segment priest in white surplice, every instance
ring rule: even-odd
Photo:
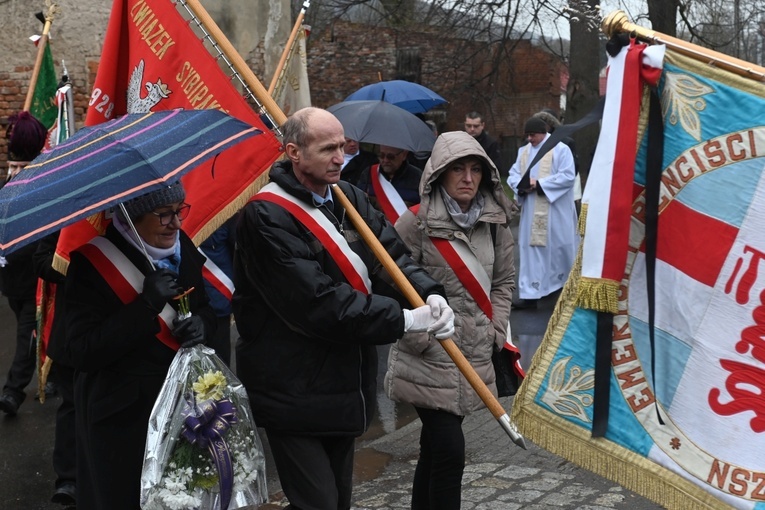
[[[524,132],[529,143],[520,148],[517,159],[509,171],[508,184],[516,194],[521,210],[517,247],[520,251],[520,268],[518,280],[519,295],[522,301],[514,304],[515,308],[534,307],[537,300],[562,288],[572,267],[578,246],[577,219],[573,194],[575,175],[574,158],[569,148],[560,142],[551,150],[527,173],[527,168],[549,135],[545,124],[541,119],[533,117],[525,123]]]

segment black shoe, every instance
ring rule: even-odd
[[[12,395],[7,393],[0,396],[0,410],[10,416],[16,415],[21,403]]]
[[[510,304],[512,309],[536,309],[537,307],[538,299],[519,299],[518,301],[514,301]]]
[[[68,506],[72,506],[76,504],[76,488],[74,484],[70,483],[65,483],[56,489],[51,499],[52,502]]]

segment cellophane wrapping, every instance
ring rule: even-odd
[[[200,345],[179,350],[171,365],[162,389],[155,403],[149,423],[141,481],[141,508],[145,510],[230,510],[262,504],[268,499],[263,448],[257,432],[245,388],[231,371],[212,349]]]

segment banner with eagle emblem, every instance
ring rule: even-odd
[[[186,201],[193,206],[183,226],[185,231],[198,245],[238,210],[267,180],[267,171],[281,153],[281,142],[246,101],[216,60],[170,0],[116,0],[113,4],[100,61],[87,112],[86,125],[94,125],[127,113],[139,113],[177,108],[194,109],[218,109],[260,129],[264,133],[237,146],[236,150],[226,151],[182,178],[187,194]],[[101,219],[93,218],[62,230],[55,266],[63,272],[68,262],[68,252],[104,230]]]

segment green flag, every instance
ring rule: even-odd
[[[30,108],[30,113],[39,120],[49,129],[52,127],[56,120],[57,114],[57,109],[55,101],[55,96],[58,82],[54,66],[50,45],[46,43],[42,61]]]

